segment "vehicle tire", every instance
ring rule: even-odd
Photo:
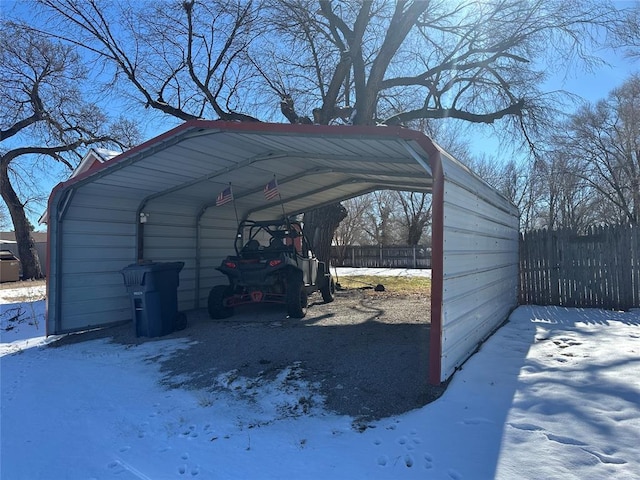
[[[227,307],[224,306],[224,300],[229,297],[231,293],[228,286],[224,285],[216,285],[210,291],[208,299],[208,310],[209,316],[213,319],[222,319],[231,317],[233,314],[233,308]]]
[[[307,294],[303,287],[303,280],[297,275],[287,281],[286,295],[287,313],[290,318],[303,318],[306,314],[306,310],[308,302]]]
[[[335,300],[333,296],[335,292],[335,283],[331,275],[328,277],[323,277],[321,286],[320,287],[320,292],[325,303],[329,303]]]
[[[335,292],[335,284],[331,275],[326,276],[325,267],[326,264],[321,262],[318,266],[318,271],[317,276],[316,283],[320,292],[325,303],[329,303],[334,300],[333,295]]]

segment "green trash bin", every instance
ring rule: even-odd
[[[163,336],[186,327],[186,316],[177,310],[177,288],[179,284],[179,273],[184,266],[184,262],[152,262],[141,264],[133,264],[126,267],[121,271],[131,302],[132,314],[136,336],[153,337]]]

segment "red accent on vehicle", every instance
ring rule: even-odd
[[[225,266],[229,268],[237,268],[237,267],[236,263],[228,261],[226,263],[225,261]]]
[[[263,292],[259,291],[255,291],[251,292],[251,298],[253,302],[261,302],[263,298]]]
[[[270,260],[268,264],[269,264],[270,267],[274,267],[282,263],[282,260],[280,259],[273,259],[275,260]]]

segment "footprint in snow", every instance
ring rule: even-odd
[[[378,457],[377,462],[378,465],[383,467],[387,465],[388,461],[388,457],[384,455]]]
[[[126,452],[132,448],[129,446],[124,446],[119,449],[120,454],[121,453],[122,453]]]
[[[493,423],[492,421],[486,418],[481,417],[477,417],[475,418],[471,418],[463,420],[462,423],[465,425],[473,425],[488,424]]]
[[[458,472],[452,469],[450,469],[447,473],[452,480],[462,480],[462,475]]]
[[[113,473],[117,475],[125,471],[125,469],[121,462],[117,460],[110,462],[107,466],[108,469]]]
[[[409,468],[413,467],[414,463],[413,457],[411,455],[407,454],[404,458],[405,465]]]
[[[587,448],[581,448],[586,452],[596,457],[601,463],[608,464],[626,464],[627,462],[626,460],[609,455]]]
[[[567,445],[586,446],[587,444],[576,439],[570,437],[566,437],[552,434],[548,433],[545,433],[548,439],[548,440]]]
[[[508,423],[507,425],[511,427],[519,430],[530,431],[539,431],[543,430],[542,427],[537,426],[537,425],[525,423]]]

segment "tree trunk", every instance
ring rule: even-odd
[[[424,225],[422,222],[417,222],[415,221],[410,224],[408,229],[407,244],[410,246],[418,246],[423,231]]]
[[[334,233],[341,221],[347,217],[347,211],[339,202],[304,213],[304,225],[305,235],[311,243],[315,253],[319,260],[328,264],[330,260],[331,246]]]
[[[20,259],[22,267],[22,279],[37,279],[44,278],[35,244],[24,208],[10,182],[8,174],[8,164],[2,163],[0,170],[0,187],[1,195],[7,206],[13,222],[18,250],[18,255]]]

